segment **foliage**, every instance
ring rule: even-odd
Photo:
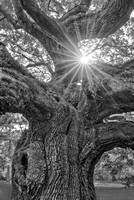
[[[130,149],[114,148],[114,149],[108,152],[104,153],[102,157],[98,163],[97,163],[95,171],[95,178],[96,180],[100,180],[115,181],[123,183],[125,185],[129,185],[133,183],[134,183],[134,151],[133,151]]]
[[[5,115],[1,115],[0,120],[0,172],[1,180],[3,179],[9,181],[11,178],[11,166],[12,158],[16,144],[16,143],[20,137],[21,134],[24,129],[28,128],[28,123],[26,119],[21,115],[20,114],[6,113]]]

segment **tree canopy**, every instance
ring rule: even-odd
[[[111,96],[111,99],[115,97],[115,101],[119,105],[118,101],[114,95],[121,92],[120,96],[126,93],[131,96],[129,88],[133,80],[130,80],[133,75],[132,65],[133,51],[133,26],[132,22],[134,17],[130,18],[130,15],[133,9],[133,1],[74,1],[76,2],[63,1],[61,4],[60,1],[35,1],[26,3],[25,1],[13,1],[3,1],[0,7],[1,15],[1,38],[7,46],[12,56],[16,59],[18,59],[21,64],[25,65],[27,69],[41,79],[49,81],[49,85],[57,85],[57,89],[63,85],[63,88],[68,88],[71,82],[78,82],[81,80],[81,76],[88,82],[91,89],[96,85],[96,89],[92,92],[96,93],[99,88],[101,83]],[[79,60],[81,53],[78,47],[83,40],[82,45],[88,47],[88,54],[91,54],[91,51],[99,50],[96,54],[101,57],[94,63],[90,64],[89,68],[80,67]],[[108,108],[106,116],[101,116],[101,120],[105,117],[116,112],[109,109]],[[125,111],[131,111],[133,107],[128,105]],[[102,102],[98,113],[102,114],[101,108],[103,103]],[[122,88],[122,91],[117,91],[119,88],[119,84]],[[118,112],[123,112],[123,109],[121,109],[117,108]],[[107,83],[109,79],[110,78],[112,83]],[[125,78],[129,75],[129,81]],[[124,23],[126,27],[121,28]],[[128,61],[127,65],[122,63]],[[97,107],[100,105],[99,100]],[[130,97],[130,105],[132,99]],[[106,92],[103,93],[107,96]]]

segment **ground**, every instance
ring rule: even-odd
[[[104,184],[97,183],[96,186],[97,200],[110,200],[108,199],[113,200],[133,200],[134,198],[134,188],[125,188],[121,185],[120,184],[116,184],[102,183]],[[1,182],[0,183],[0,200],[9,200],[10,196],[11,189],[11,185]]]
[[[133,200],[134,198],[134,188],[120,188],[114,187],[116,188],[112,187],[96,187],[97,199],[98,200]]]
[[[0,200],[9,200],[11,191],[11,185],[1,182],[0,183]]]

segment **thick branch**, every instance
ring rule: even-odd
[[[11,112],[18,112],[23,114],[27,119],[33,117],[37,118],[42,121],[43,120],[48,120],[52,115],[53,111],[57,105],[56,102],[52,96],[51,98],[47,92],[46,87],[32,76],[27,70],[13,59],[8,52],[3,44],[1,42],[0,47],[0,100],[0,113]]]
[[[68,31],[73,38],[75,38],[75,34],[77,34],[74,32],[75,28],[75,23],[77,23],[79,34],[80,34],[82,39],[91,38],[89,39],[96,38],[102,38],[107,37],[115,32],[123,25],[127,22],[132,11],[134,7],[134,3],[133,0],[110,0],[109,3],[104,6],[103,6],[101,10],[97,12],[90,12],[87,14],[79,14],[75,16],[72,16],[64,21],[63,24],[68,30]]]
[[[119,88],[119,90],[113,91],[111,90],[110,92],[101,88],[102,89],[98,90],[96,96],[90,100],[89,98],[88,101],[82,112],[88,122],[86,122],[92,124],[102,122],[104,118],[108,117],[110,115],[117,113],[129,112],[134,111],[134,89],[128,87],[123,89]]]
[[[28,1],[24,0],[20,0],[21,4],[23,8],[34,20],[38,25],[39,26],[50,35],[53,39],[57,40],[57,42],[61,44],[64,43],[64,45],[66,44],[70,46],[72,46],[69,41],[67,35],[66,31],[64,30],[62,26],[53,19],[49,18],[38,6],[35,2],[34,0],[30,1],[30,0]]]
[[[40,28],[38,25],[29,19],[23,10],[21,5],[19,1],[15,0],[14,0],[15,4],[15,8],[18,19],[25,31],[29,33],[41,42],[41,43],[45,48],[51,57],[55,65],[55,69],[56,73],[62,69],[60,68],[64,65],[62,64],[67,65],[68,61],[66,60],[70,60],[70,63],[72,58],[72,57],[80,54],[78,48],[77,48],[71,44],[69,40],[65,41],[65,43],[61,45],[57,39],[56,37],[49,33],[51,30],[46,31],[46,29],[50,26],[45,27],[45,29]],[[51,27],[50,29],[54,28],[56,22],[54,22],[54,27],[51,23],[51,19],[48,18],[45,20],[49,19],[48,22],[46,23],[49,23],[49,20],[50,20],[50,24],[49,24]],[[40,17],[44,16],[44,14],[39,13],[37,14],[41,15]],[[62,71],[66,71],[65,67]],[[32,8],[30,7],[29,9],[31,10]],[[38,11],[35,8],[36,12]],[[41,21],[43,22],[43,18]],[[56,29],[52,30],[55,31],[55,30]],[[45,25],[41,25],[43,26]],[[67,41],[67,45],[66,43]]]
[[[87,157],[88,157],[90,161],[91,162],[95,165],[98,161],[103,153],[112,149],[115,147],[120,147],[124,148],[128,147],[132,149],[134,149],[134,123],[130,122],[112,122],[110,123],[104,124],[100,124],[93,128],[92,133],[89,137],[89,139],[84,146],[80,154],[80,159],[82,163]],[[93,150],[94,152],[94,154],[92,154]]]
[[[121,65],[114,65],[106,63],[101,63],[101,62],[97,64],[94,64],[95,68],[92,68],[92,69],[96,75],[98,73],[99,73],[101,70],[103,75],[103,72],[105,77],[106,75],[106,77],[110,75],[114,77],[115,76],[122,77],[123,72],[124,73],[131,72],[129,71],[134,69],[133,65],[134,67],[134,60],[133,59],[126,62]]]
[[[99,139],[97,141],[98,145],[97,145],[100,149],[104,149],[106,151],[111,150],[112,148],[117,146],[122,147],[128,147],[134,149],[134,123],[132,122],[112,122],[107,124],[100,125],[97,127],[98,131],[98,137]]]
[[[85,117],[85,119],[88,121],[87,124],[90,122],[91,124],[98,123],[104,119],[105,118],[112,114],[118,113],[129,112],[134,111],[134,91],[133,78],[134,74],[133,67],[133,60],[130,61],[125,63],[121,66],[113,65],[106,65],[105,63],[98,65],[92,67],[92,76],[94,76],[93,88],[91,91],[90,83],[87,83],[87,86],[83,84],[83,89],[86,96],[85,99],[85,104],[82,109],[82,106],[80,106],[81,111]]]

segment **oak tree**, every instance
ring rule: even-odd
[[[21,37],[24,32],[31,35],[29,42],[29,49],[33,41],[38,40],[44,49],[50,61],[44,65],[49,77],[46,82],[34,75],[30,69],[31,65],[26,68],[23,64],[13,58],[11,51],[8,51],[8,43],[0,43],[0,113],[20,113],[29,121],[29,129],[23,132],[14,153],[12,167],[12,191],[11,200],[42,200],[96,200],[95,190],[93,183],[93,175],[95,166],[103,154],[103,153],[116,147],[129,148],[134,149],[134,135],[133,133],[134,125],[132,121],[120,120],[109,120],[109,116],[116,114],[130,112],[134,111],[133,62],[132,58],[121,64],[108,63],[98,59],[96,64],[90,64],[91,60],[89,58],[88,63],[80,63],[80,58],[82,54],[79,48],[81,42],[89,40],[97,39],[101,41],[113,34],[123,26],[129,19],[134,7],[134,0],[113,0],[101,1],[100,6],[97,0],[65,1],[52,0],[47,1],[39,0],[10,0],[11,6],[9,12],[4,6],[8,2],[3,0],[0,6],[1,20],[7,20],[19,36],[18,30],[22,30]],[[92,3],[97,4],[95,10]],[[35,61],[32,65],[37,66]],[[35,54],[38,55],[39,48]],[[112,40],[107,44],[112,44]]]

